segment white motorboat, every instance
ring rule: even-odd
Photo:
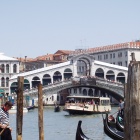
[[[67,98],[67,102],[65,104],[64,111],[70,112],[68,113],[71,114],[93,114],[100,113],[109,112],[111,111],[110,98],[106,97],[101,97],[85,96],[68,96]]]
[[[9,110],[9,114],[16,113],[17,113],[17,106],[11,106],[13,107]],[[23,107],[23,113],[27,113],[28,111],[29,110],[25,107]]]

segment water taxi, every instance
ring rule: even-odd
[[[67,100],[65,104],[64,111],[70,112],[68,113],[71,114],[96,114],[100,113],[109,112],[111,111],[110,98],[106,97],[101,97],[85,96],[67,96]]]

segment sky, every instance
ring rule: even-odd
[[[8,56],[15,57],[23,57],[34,58],[43,55],[49,54],[53,54],[59,50],[66,50],[85,49],[115,44],[128,42],[138,40],[140,39],[140,20],[139,16],[140,10],[139,6],[140,4],[140,0],[0,0],[0,52],[1,52]]]

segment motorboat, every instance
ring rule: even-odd
[[[116,127],[118,130],[123,132],[124,130],[124,121],[119,112],[118,111],[116,118]]]
[[[76,133],[76,137],[75,140],[93,140],[89,138],[83,133],[83,132],[81,128],[82,121],[80,120],[79,120]]]
[[[105,119],[102,113],[104,127],[104,131],[106,135],[107,135],[114,140],[123,140],[124,138],[124,132],[119,131],[116,127],[112,127],[109,122],[108,119],[108,115],[106,112],[106,116]]]
[[[86,115],[91,114],[97,114],[106,112],[110,112],[111,111],[110,98],[106,97],[101,97],[85,96],[67,96],[67,100],[65,104],[64,111],[70,112],[68,113],[71,114],[78,114],[83,115],[88,114]]]
[[[17,106],[11,106],[13,107],[9,110],[9,114],[12,114],[17,113]],[[27,113],[28,111],[29,110],[25,107],[23,107],[23,113]]]

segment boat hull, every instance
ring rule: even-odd
[[[73,115],[77,114],[81,115],[85,115],[98,114],[105,113],[109,113],[109,111],[102,112],[96,111],[92,111],[80,110],[66,109],[63,110],[67,112],[68,112],[68,113]]]
[[[118,112],[116,119],[116,128],[120,131],[124,132],[124,128],[123,119],[121,124],[119,120],[120,114]]]
[[[61,107],[57,106],[54,108],[54,112],[60,112],[60,108]]]
[[[75,140],[93,140],[89,138],[83,133],[83,132],[81,128],[81,123],[82,123],[81,119],[78,123],[76,134],[76,136]]]
[[[13,107],[9,110],[9,114],[13,114],[17,113],[17,107],[15,106],[11,106]],[[23,113],[27,113],[28,111],[28,109],[24,107],[23,109]]]
[[[32,110],[36,107],[34,106],[30,106],[26,108],[29,110],[27,111]]]
[[[124,138],[124,132],[119,131],[114,127],[109,126],[108,119],[108,114],[106,114],[106,118],[104,119],[103,117],[104,131],[110,138],[111,138],[115,140],[123,140]]]

